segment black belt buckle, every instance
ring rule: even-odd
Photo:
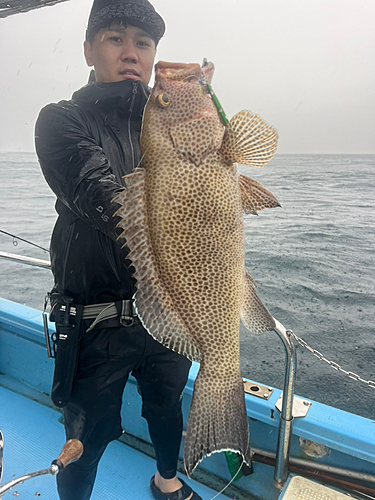
[[[119,320],[121,325],[125,327],[129,327],[134,325],[137,321],[137,316],[134,310],[133,300],[123,300],[115,303],[117,309],[119,314]]]

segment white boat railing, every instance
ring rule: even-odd
[[[8,260],[15,262],[21,263],[38,267],[49,269],[51,268],[51,262],[46,260],[43,260],[22,255],[9,253],[1,251],[0,252],[0,258]]]
[[[285,365],[283,395],[276,454],[276,462],[274,474],[275,485],[281,489],[286,481],[288,476],[288,468],[292,433],[293,411],[293,406],[295,379],[297,363],[296,351],[291,334],[287,331],[281,323],[275,319],[276,325],[275,332],[279,337],[284,345],[286,358]]]

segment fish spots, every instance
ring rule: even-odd
[[[264,329],[267,312],[253,291],[254,283],[244,270],[243,200],[252,208],[267,203],[267,193],[255,185],[242,180],[235,165],[229,158],[238,143],[235,131],[245,129],[246,116],[239,118],[225,144],[229,157],[223,157],[222,151],[224,128],[211,97],[200,86],[198,78],[189,78],[189,65],[161,66],[156,70],[156,84],[145,109],[141,137],[142,167],[125,178],[127,189],[116,199],[122,206],[117,213],[122,219],[120,225],[130,251],[128,256],[134,266],[137,285],[135,304],[140,319],[151,335],[167,347],[201,363],[194,390],[185,444],[185,466],[189,475],[203,456],[215,451],[236,450],[250,462],[248,427],[239,362],[239,317],[258,330]],[[171,101],[163,107],[157,97],[166,94]],[[258,196],[243,194],[256,187]],[[246,137],[246,143],[255,148],[255,142]],[[247,154],[245,146],[240,153]],[[198,70],[193,64],[193,73]]]
[[[172,202],[176,199],[175,198],[171,193],[172,192],[167,192],[165,195],[165,199],[168,204],[168,202]]]

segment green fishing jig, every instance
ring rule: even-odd
[[[207,79],[202,69],[201,74],[201,81],[200,79],[201,88],[204,84],[206,87],[208,92],[213,100],[214,104],[217,109],[223,124],[226,127],[229,122],[229,121],[226,116],[224,111],[217,97]],[[207,65],[207,60],[205,57],[202,64],[202,68]]]
[[[223,124],[226,127],[229,122],[229,121],[226,116],[224,111],[219,101],[210,84],[206,82],[206,86],[208,91],[211,96],[220,116]]]

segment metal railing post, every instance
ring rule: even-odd
[[[8,253],[6,252],[0,251],[0,258],[8,260],[15,262],[26,264],[42,268],[50,269],[51,267],[51,262],[49,261],[34,258],[17,254]]]
[[[276,457],[276,462],[274,474],[275,485],[281,489],[286,480],[288,475],[288,469],[290,448],[292,433],[293,409],[294,386],[295,382],[296,364],[297,364],[295,347],[292,339],[290,333],[284,328],[282,324],[275,319],[276,327],[274,330],[283,343],[285,349],[286,357],[283,394],[282,403],[282,410],[280,416],[280,421]]]

